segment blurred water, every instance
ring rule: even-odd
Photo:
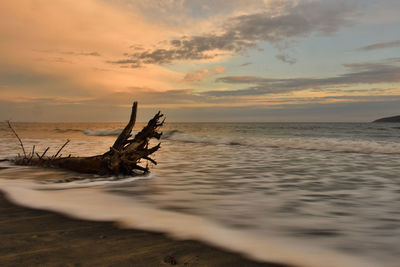
[[[151,177],[118,179],[114,177],[99,178],[88,175],[80,175],[64,171],[25,167],[16,167],[0,170],[0,188],[9,193],[15,201],[25,205],[37,201],[44,208],[56,210],[89,219],[103,218],[129,221],[130,226],[147,229],[165,231],[178,236],[181,231],[186,233],[183,237],[197,238],[239,251],[260,259],[270,260],[274,257],[263,252],[251,253],[257,250],[252,244],[265,249],[279,246],[279,257],[275,260],[299,264],[321,266],[320,261],[306,263],[307,256],[317,258],[316,251],[324,255],[324,266],[344,266],[340,258],[345,258],[348,266],[356,265],[348,257],[362,260],[376,266],[397,266],[400,252],[400,124],[345,123],[170,123],[165,126],[161,150],[157,152],[156,159],[159,164],[153,167]],[[124,123],[79,123],[39,124],[17,123],[15,127],[29,151],[34,143],[40,152],[50,145],[49,153],[55,153],[68,137],[72,141],[62,153],[66,155],[94,155],[107,151]],[[21,152],[18,143],[5,125],[0,125],[0,157],[7,157]],[[110,198],[101,208],[70,201],[68,208],[62,206],[61,191],[68,200],[73,195],[77,198],[84,193],[88,204],[95,200]],[[161,221],[159,225],[143,224],[136,215],[139,211],[130,211],[131,207],[146,208],[147,217]],[[75,182],[59,184],[47,181],[60,180],[77,176],[83,179]],[[233,244],[231,239],[221,233],[228,229],[231,236],[240,236],[241,244]],[[198,237],[195,233],[200,227],[209,223],[219,226],[209,228]],[[120,210],[119,216],[115,215],[117,205]]]

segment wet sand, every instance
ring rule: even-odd
[[[147,266],[255,266],[284,267],[284,265],[264,263],[248,260],[239,254],[227,252],[217,248],[195,241],[177,241],[162,234],[128,229],[120,229],[111,222],[96,222],[76,220],[55,213],[19,207],[7,201],[4,195],[0,193],[0,266]]]

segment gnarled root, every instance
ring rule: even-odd
[[[151,119],[145,127],[132,138],[132,130],[136,122],[137,102],[133,102],[131,116],[129,122],[114,143],[110,150],[103,154],[90,157],[62,157],[58,156],[62,149],[68,144],[69,140],[62,146],[54,156],[48,157],[45,155],[49,147],[41,155],[35,152],[35,147],[33,147],[32,152],[28,154],[25,153],[25,149],[23,149],[25,155],[16,157],[14,163],[20,165],[27,165],[49,167],[57,167],[79,172],[84,173],[90,173],[104,175],[128,175],[148,173],[149,171],[148,164],[144,167],[138,164],[143,160],[148,161],[154,164],[158,163],[149,156],[156,152],[160,147],[160,143],[150,148],[149,143],[151,139],[155,139],[160,140],[162,133],[157,130],[164,124],[165,119],[161,120],[164,115],[159,112]],[[20,142],[22,149],[23,147],[22,142],[10,124],[9,125]]]

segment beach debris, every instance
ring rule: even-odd
[[[62,158],[60,153],[71,140],[67,140],[53,156],[46,156],[49,147],[41,154],[35,151],[35,146],[32,147],[32,152],[26,153],[23,143],[9,121],[7,121],[10,128],[18,140],[23,151],[23,155],[19,155],[12,161],[18,165],[24,165],[62,168],[82,173],[87,173],[103,175],[132,175],[145,174],[149,172],[149,162],[155,165],[158,163],[150,156],[160,148],[160,143],[151,147],[149,143],[152,139],[160,140],[162,133],[158,131],[165,121],[165,117],[160,111],[149,121],[145,127],[132,138],[132,130],[135,124],[138,102],[133,102],[130,120],[108,151],[103,154],[89,157],[75,157],[70,155]],[[139,165],[143,161],[147,161],[145,166]]]
[[[166,255],[168,256],[164,257],[164,263],[166,263],[172,265],[176,265],[177,263],[176,259],[172,256],[170,255]]]
[[[24,146],[22,141],[12,126],[9,120],[5,121],[7,122],[9,127],[12,131],[18,140],[20,144],[22,150],[24,154],[24,157],[27,157]]]

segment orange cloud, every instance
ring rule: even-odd
[[[207,68],[191,72],[187,73],[184,77],[183,80],[185,82],[198,82],[210,77],[220,74],[222,74],[226,72],[226,68],[225,68],[221,66],[216,66],[213,68]]]

